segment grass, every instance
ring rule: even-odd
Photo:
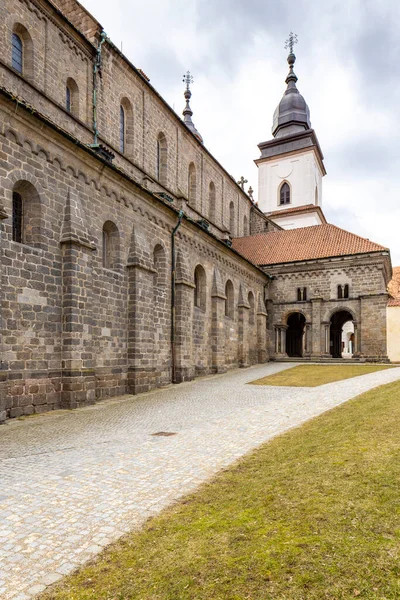
[[[400,600],[400,380],[373,390],[272,440],[219,474],[214,480],[147,523],[142,530],[130,534],[104,551],[99,558],[41,596],[42,600],[316,600],[347,600],[355,597],[371,600]]]
[[[265,377],[249,383],[253,385],[286,386],[303,387],[314,387],[329,383],[354,377],[390,368],[392,368],[392,365],[300,365]]]

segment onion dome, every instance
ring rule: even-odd
[[[203,144],[203,139],[201,135],[197,130],[192,120],[193,112],[190,107],[189,103],[191,96],[190,85],[193,81],[193,77],[188,70],[187,73],[184,75],[183,82],[186,83],[186,87],[184,95],[186,101],[186,105],[183,111],[184,121],[185,124],[188,128],[195,136]]]
[[[296,83],[298,79],[293,69],[296,57],[293,51],[293,42],[290,47],[290,52],[287,61],[289,65],[289,73],[286,79],[287,88],[282,99],[274,112],[272,132],[274,137],[280,137],[311,128],[310,115],[309,108],[305,100],[296,87]]]

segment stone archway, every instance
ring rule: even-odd
[[[330,321],[330,353],[333,358],[342,358],[342,338],[343,328],[344,324],[350,321],[354,321],[353,315],[349,311],[345,310],[339,310],[332,315]]]
[[[290,314],[287,319],[286,342],[286,352],[289,357],[303,357],[303,338],[306,320],[303,314],[298,312]]]

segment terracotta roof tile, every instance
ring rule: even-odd
[[[380,245],[330,224],[324,224],[307,227],[270,232],[251,236],[233,239],[233,248],[253,263],[259,265],[275,264],[331,257],[382,251],[387,251],[388,249]]]
[[[388,306],[400,306],[400,267],[393,267],[393,276],[388,286],[388,291],[391,296],[388,301]]]

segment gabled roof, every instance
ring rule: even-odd
[[[314,212],[318,212],[321,219],[326,224],[326,219],[321,207],[311,204],[307,204],[309,205],[304,205],[295,207],[291,207],[286,209],[278,210],[268,213],[266,213],[267,217],[273,220],[277,218],[289,215],[296,214],[300,214]]]
[[[253,263],[259,265],[268,265],[340,256],[388,251],[386,247],[380,245],[330,224],[323,224],[307,227],[270,232],[251,236],[233,239],[233,248]]]
[[[400,307],[400,266],[393,268],[393,275],[391,280],[388,286],[388,290],[390,297],[388,301],[388,306],[396,306]]]

